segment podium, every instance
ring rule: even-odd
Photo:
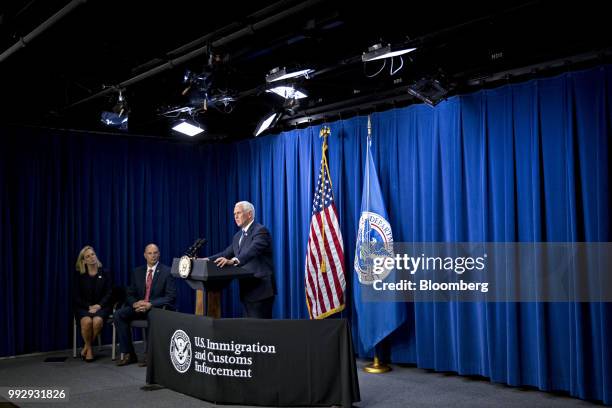
[[[227,286],[234,279],[246,278],[253,277],[254,273],[245,268],[234,266],[225,266],[221,268],[217,266],[214,262],[208,260],[195,258],[191,259],[191,272],[187,278],[182,278],[179,273],[179,264],[180,258],[174,258],[173,261],[171,271],[172,276],[178,279],[185,280],[192,288],[196,290],[196,315],[204,315],[203,291],[206,289],[208,306],[206,315],[210,317],[221,318],[221,290]]]

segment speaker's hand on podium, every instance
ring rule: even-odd
[[[213,262],[219,267],[223,267],[226,265],[235,265],[236,263],[235,258],[231,259],[228,259],[224,257],[219,257]]]

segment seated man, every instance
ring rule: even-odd
[[[137,362],[137,358],[132,341],[130,322],[134,320],[147,318],[148,311],[153,307],[165,307],[173,311],[176,297],[176,291],[174,279],[171,275],[169,266],[159,263],[160,252],[156,244],[150,244],[145,247],[144,257],[147,263],[134,269],[131,284],[127,290],[127,305],[115,312],[115,319],[120,345],[120,351],[124,356],[116,365],[121,366]],[[140,365],[146,366],[146,361]]]

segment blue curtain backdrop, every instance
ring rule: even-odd
[[[4,129],[0,181],[0,265],[2,329],[0,356],[68,347],[71,333],[70,300],[74,260],[81,246],[91,243],[120,286],[128,283],[130,269],[142,262],[143,245],[151,241],[159,243],[163,261],[168,263],[200,235],[210,239],[203,253],[211,253],[227,245],[236,229],[231,216],[233,203],[245,199],[255,203],[256,218],[272,230],[279,293],[273,311],[277,318],[308,318],[304,297],[304,261],[314,184],[321,156],[318,126],[228,145],[201,146],[148,139],[119,139],[115,137]],[[373,114],[373,153],[396,241],[611,241],[610,202],[610,157],[612,68],[607,66],[450,98],[434,108],[420,105]],[[578,397],[598,399],[612,405],[612,305],[597,303],[407,303],[409,320],[389,337],[392,361],[414,363],[420,367],[490,377],[493,381],[516,385],[531,385],[544,390],[565,390]],[[362,190],[367,118],[359,117],[328,124],[333,132],[329,142],[330,169],[343,233],[348,274],[347,303],[352,306],[352,266]],[[224,295],[223,314],[238,317],[240,309],[235,286]],[[182,281],[179,285],[179,310],[190,313],[194,308],[194,294]],[[350,306],[343,314],[359,325]]]

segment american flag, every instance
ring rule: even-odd
[[[337,210],[334,202],[327,158],[327,142],[326,138],[329,133],[329,128],[322,128],[321,133],[324,138],[321,168],[313,201],[312,213],[305,266],[305,277],[306,299],[311,319],[322,319],[344,309],[344,301],[345,281],[344,264],[343,241],[338,220]]]

